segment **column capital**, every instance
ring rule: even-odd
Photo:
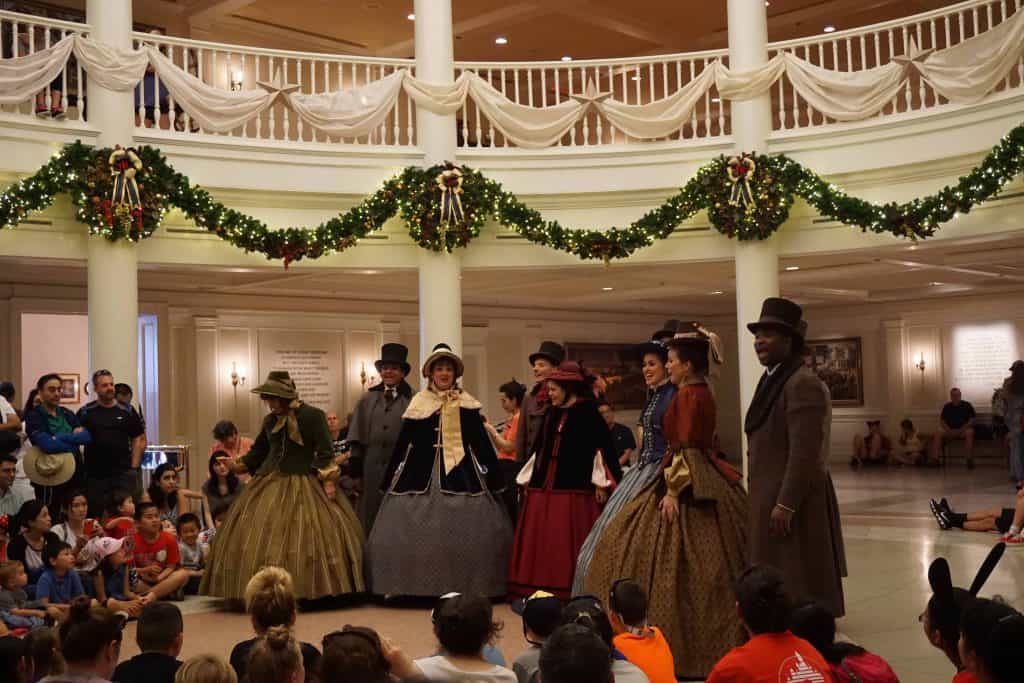
[[[218,318],[211,316],[193,316],[193,324],[196,329],[215,330],[218,328]]]

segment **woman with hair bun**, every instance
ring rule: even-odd
[[[284,569],[272,566],[263,568],[250,579],[245,590],[245,600],[246,612],[250,615],[252,626],[258,637],[238,643],[233,649],[230,656],[230,662],[240,681],[245,679],[252,652],[261,637],[276,627],[293,628],[297,618],[297,602],[292,576]],[[315,673],[321,654],[313,645],[303,642],[300,646],[305,669]]]
[[[303,683],[306,676],[299,645],[288,626],[271,626],[256,642],[249,657],[247,683]]]
[[[564,599],[570,597],[577,556],[611,491],[622,475],[610,432],[596,406],[592,389],[594,378],[574,362],[565,362],[547,376],[547,392],[551,403],[538,438],[538,448],[518,475],[517,482],[525,488],[509,569],[508,593],[523,599],[540,589]]]
[[[234,671],[228,663],[220,657],[208,654],[194,656],[182,664],[176,673],[174,683],[238,683],[238,678]]]
[[[94,683],[110,680],[119,660],[124,620],[113,612],[105,608],[91,606],[89,598],[83,596],[73,601],[67,620],[60,625],[60,644],[66,673],[49,676],[41,680],[47,683]]]
[[[634,577],[649,597],[649,621],[661,628],[671,648],[678,678],[703,678],[720,657],[744,640],[743,626],[734,611],[722,607],[732,602],[732,584],[745,568],[749,504],[738,473],[714,450],[717,409],[709,378],[714,375],[723,355],[716,335],[695,323],[668,343],[666,368],[671,382],[678,387],[661,420],[666,455],[650,467],[645,486],[608,521],[593,548],[593,559],[580,583],[587,594],[608,595],[617,578]]]

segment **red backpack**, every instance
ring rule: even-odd
[[[885,660],[877,655],[865,651],[861,654],[846,656],[840,664],[830,664],[835,683],[899,683],[898,677]]]

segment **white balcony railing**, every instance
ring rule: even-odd
[[[69,35],[75,33],[88,35],[88,25],[4,11],[0,11],[0,50],[4,59],[25,56],[50,47]],[[84,79],[81,67],[73,58],[55,79],[28,101],[15,105],[0,105],[0,112],[26,117],[55,118],[65,118],[73,120],[84,120]]]
[[[515,104],[541,108],[564,102],[593,82],[599,92],[609,92],[611,98],[629,104],[646,104],[673,94],[700,75],[716,59],[728,64],[727,52],[721,50],[640,58],[528,63],[457,62],[456,75],[469,70],[484,79]],[[415,70],[413,60],[361,58],[263,49],[136,33],[134,42],[156,46],[177,65],[213,87],[251,89],[279,75],[304,93],[322,93],[347,89],[381,79],[399,69]],[[841,71],[868,70],[909,54],[912,40],[921,50],[941,50],[981,34],[1021,11],[1022,0],[969,0],[949,7],[867,27],[771,44],[769,56],[785,51],[822,68]],[[402,92],[387,118],[374,132],[357,139],[334,138],[305,124],[281,99],[256,118],[230,132],[218,134],[243,140],[337,144],[385,147],[412,147],[416,146],[415,103]],[[136,91],[134,102],[137,129],[158,128],[161,136],[186,139],[205,134],[161,85],[157,73],[148,73]],[[87,33],[89,26],[0,11],[4,57],[22,56],[49,46],[73,31]],[[689,121],[660,142],[675,145],[723,137],[731,134],[730,102],[720,99],[713,87],[695,107]],[[773,131],[791,131],[837,124],[798,96],[785,74],[771,89]],[[513,147],[469,98],[456,116],[459,148],[496,151]],[[587,148],[636,143],[593,108],[555,144],[560,147]],[[911,68],[906,88],[875,118],[926,113],[948,104]],[[85,120],[83,72],[73,59],[51,86],[68,118]],[[1024,87],[1024,57],[996,88],[997,93]],[[32,101],[2,108],[4,112],[17,116],[34,117],[37,101]],[[49,95],[42,89],[39,97],[49,117]]]

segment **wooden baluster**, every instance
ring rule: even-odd
[[[590,145],[590,121],[592,113],[588,111],[584,115],[582,122],[582,146],[586,146]],[[586,67],[580,67],[580,90],[585,90],[587,81],[587,72]]]
[[[60,107],[65,113],[66,118],[69,110],[68,99],[69,79],[67,74],[68,62],[65,63],[60,72],[61,86],[61,94]],[[61,30],[60,36],[63,41],[70,33],[66,30]]]
[[[675,60],[676,89],[679,90],[683,88],[682,77],[682,60],[680,59]],[[681,122],[679,130],[679,138],[680,140],[684,139],[684,134],[685,124]]]
[[[554,100],[553,104],[559,104],[561,95],[560,90],[560,77],[561,67],[555,67],[554,72]],[[562,146],[562,136],[556,141],[555,146]]]
[[[971,37],[977,36],[981,31],[979,27],[979,17],[978,8],[975,4],[975,6],[971,8],[972,24],[972,32]]]
[[[381,122],[379,129],[379,138],[378,143],[382,145],[387,145],[387,134],[386,119]],[[385,65],[378,65],[378,71],[379,79],[382,80],[385,76]]]
[[[1000,24],[1006,21],[1007,13],[1006,0],[1000,0]],[[1003,82],[1003,89],[1006,90],[1011,88],[1012,69],[1007,74]],[[991,21],[990,26],[991,28]]]
[[[779,117],[778,130],[787,130],[787,121],[785,107],[784,79],[780,77],[778,81],[778,115]],[[768,53],[769,60],[773,59],[778,53]],[[723,107],[724,103],[719,92],[719,106]]]
[[[570,96],[575,93],[573,86],[573,67],[569,66],[567,70],[568,86],[568,91]],[[570,128],[570,135],[569,146],[576,146],[576,127],[575,125]]]
[[[918,91],[920,101],[919,105],[921,109],[925,109],[927,105],[926,94],[927,96],[926,81],[920,74],[915,74],[919,84]],[[923,25],[917,24],[915,27],[918,45],[919,49],[924,49],[924,34]]]
[[[292,129],[290,118],[290,107],[286,106],[280,98],[278,98],[278,104],[283,114],[282,129],[283,127],[283,140],[296,140]],[[285,57],[282,63],[282,83],[288,83],[289,81],[291,63],[290,58]]]
[[[691,138],[698,138],[698,120],[697,107],[695,106],[691,113]],[[691,59],[689,61],[688,59],[690,76],[689,82],[692,82],[695,78],[695,60]]]
[[[506,82],[505,69],[501,68],[499,71],[500,85],[500,91],[503,96],[507,97],[506,88]],[[507,137],[502,133],[502,139],[503,147],[509,147],[509,142]]]
[[[406,110],[407,114],[406,129],[406,145],[411,146],[415,144],[414,137],[414,120],[415,118],[412,98],[406,95]]]
[[[462,114],[461,118],[462,124],[462,147],[469,147],[470,145],[468,114],[468,108],[470,104],[468,96],[463,102],[461,109]]]
[[[910,79],[907,79],[904,94],[906,109],[908,112],[913,110],[912,95],[912,91]],[[909,36],[905,25],[900,27],[902,37],[903,49],[902,55],[906,55],[909,51]]]

